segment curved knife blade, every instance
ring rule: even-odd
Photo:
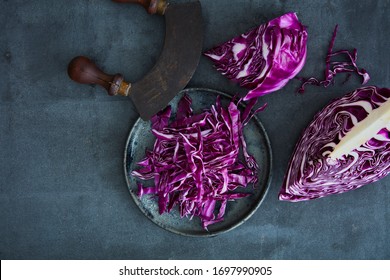
[[[199,1],[195,2],[178,4],[168,6],[165,12],[166,30],[164,45],[162,52],[156,64],[149,73],[140,80],[132,84],[130,96],[134,104],[142,119],[147,120],[166,106],[174,97],[177,93],[187,85],[194,73],[198,65],[201,55],[203,40],[203,22],[201,10],[201,3]]]

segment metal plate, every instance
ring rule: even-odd
[[[189,236],[213,236],[234,229],[250,218],[260,205],[265,198],[271,179],[272,154],[269,140],[264,128],[258,118],[254,116],[244,129],[244,134],[247,144],[247,148],[249,153],[254,156],[260,167],[259,174],[259,180],[255,188],[248,186],[246,190],[254,193],[251,196],[233,201],[228,202],[225,214],[224,221],[209,226],[207,231],[202,228],[199,218],[195,217],[191,220],[180,217],[178,210],[175,207],[171,212],[160,215],[158,211],[158,206],[157,199],[150,195],[145,195],[141,198],[137,196],[137,180],[131,175],[131,171],[138,168],[136,163],[145,157],[145,149],[152,149],[155,139],[150,130],[150,122],[138,119],[130,132],[126,145],[124,160],[124,165],[125,175],[129,191],[135,203],[146,216],[157,225],[169,231],[179,234]],[[180,92],[170,103],[173,112],[176,111],[177,104],[181,97],[186,93],[192,98],[192,107],[195,113],[199,113],[202,110],[208,108],[215,103],[217,95],[220,95],[222,104],[226,106],[230,101],[232,97],[224,93],[213,90],[212,89],[186,89]]]

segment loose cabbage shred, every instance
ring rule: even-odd
[[[205,229],[212,224],[223,221],[228,201],[247,197],[251,192],[238,192],[239,188],[244,188],[258,181],[258,165],[254,157],[248,153],[243,133],[243,128],[255,113],[264,109],[265,105],[252,113],[255,102],[250,102],[242,113],[237,106],[241,99],[237,102],[231,101],[227,108],[222,107],[219,96],[215,105],[199,114],[194,114],[191,106],[192,100],[188,95],[184,95],[179,102],[175,119],[170,121],[172,110],[169,106],[151,119],[152,133],[156,138],[153,149],[146,151],[146,157],[138,163],[140,169],[132,171],[132,176],[142,180],[154,180],[154,186],[145,186],[142,182],[138,184],[139,196],[150,194],[157,196],[160,215],[170,211],[177,205],[181,216],[192,219],[195,215],[200,218],[202,225]],[[238,159],[241,151],[243,160]]]
[[[351,75],[351,73],[356,73],[363,78],[362,85],[366,84],[370,79],[369,75],[365,69],[359,69],[356,62],[357,58],[357,49],[353,49],[353,51],[343,50],[333,51],[333,48],[338,29],[338,25],[336,25],[328,48],[328,51],[325,62],[325,68],[324,79],[320,80],[314,77],[308,78],[296,77],[303,82],[298,90],[299,93],[304,93],[306,85],[311,85],[327,87],[333,83],[336,74],[341,73],[348,73],[347,80]],[[347,61],[331,61],[336,57],[340,58],[343,54]]]

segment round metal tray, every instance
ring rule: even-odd
[[[150,195],[145,195],[140,198],[137,194],[138,187],[136,179],[131,175],[131,171],[137,169],[137,162],[144,158],[146,149],[152,150],[155,139],[150,128],[150,122],[138,119],[130,132],[126,145],[124,159],[124,167],[125,175],[129,191],[135,203],[146,217],[162,228],[175,233],[188,236],[213,236],[233,229],[240,225],[250,218],[259,207],[266,195],[271,179],[272,156],[270,142],[263,126],[257,117],[253,117],[244,129],[244,134],[247,144],[247,149],[250,154],[254,156],[260,167],[259,174],[259,180],[255,187],[249,186],[245,189],[253,193],[251,196],[228,202],[225,214],[224,221],[209,226],[207,230],[203,229],[199,218],[195,217],[191,220],[187,218],[181,218],[178,209],[174,208],[170,213],[159,214],[157,199]],[[221,92],[213,90],[196,88],[182,90],[170,103],[173,113],[176,112],[177,103],[184,94],[188,94],[192,100],[192,107],[195,113],[199,113],[203,109],[209,108],[216,100],[216,98],[219,94],[223,105],[229,104],[231,96]]]

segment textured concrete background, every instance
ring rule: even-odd
[[[158,58],[164,39],[164,18],[148,16],[139,6],[123,6],[107,0],[30,1],[2,0],[0,4],[0,128],[0,259],[390,259],[389,227],[390,219],[390,177],[355,191],[309,202],[293,203],[279,202],[277,196],[288,161],[298,137],[315,113],[332,99],[360,86],[359,80],[356,76],[344,85],[339,85],[344,77],[337,78],[336,85],[327,89],[310,87],[304,95],[296,94],[297,81],[292,81],[283,89],[261,99],[270,105],[260,117],[269,134],[274,153],[274,177],[265,202],[249,221],[233,231],[213,238],[191,238],[179,236],[163,230],[152,223],[138,210],[127,191],[122,164],[124,146],[128,133],[137,116],[129,99],[108,97],[100,88],[75,84],[67,77],[66,66],[75,55],[89,55],[109,73],[122,72],[127,79],[135,81],[148,72]],[[339,23],[339,33],[335,45],[335,49],[356,47],[359,51],[358,64],[368,70],[372,78],[369,84],[390,88],[389,54],[390,44],[390,0],[373,1],[337,0],[319,1],[203,0],[204,30],[204,50],[209,48],[266,21],[289,11],[296,11],[301,21],[308,26],[309,38],[307,63],[301,74],[320,76],[324,68],[323,60],[334,25]],[[206,87],[231,93],[246,92],[225,79],[212,68],[210,61],[203,57],[189,87]]]

